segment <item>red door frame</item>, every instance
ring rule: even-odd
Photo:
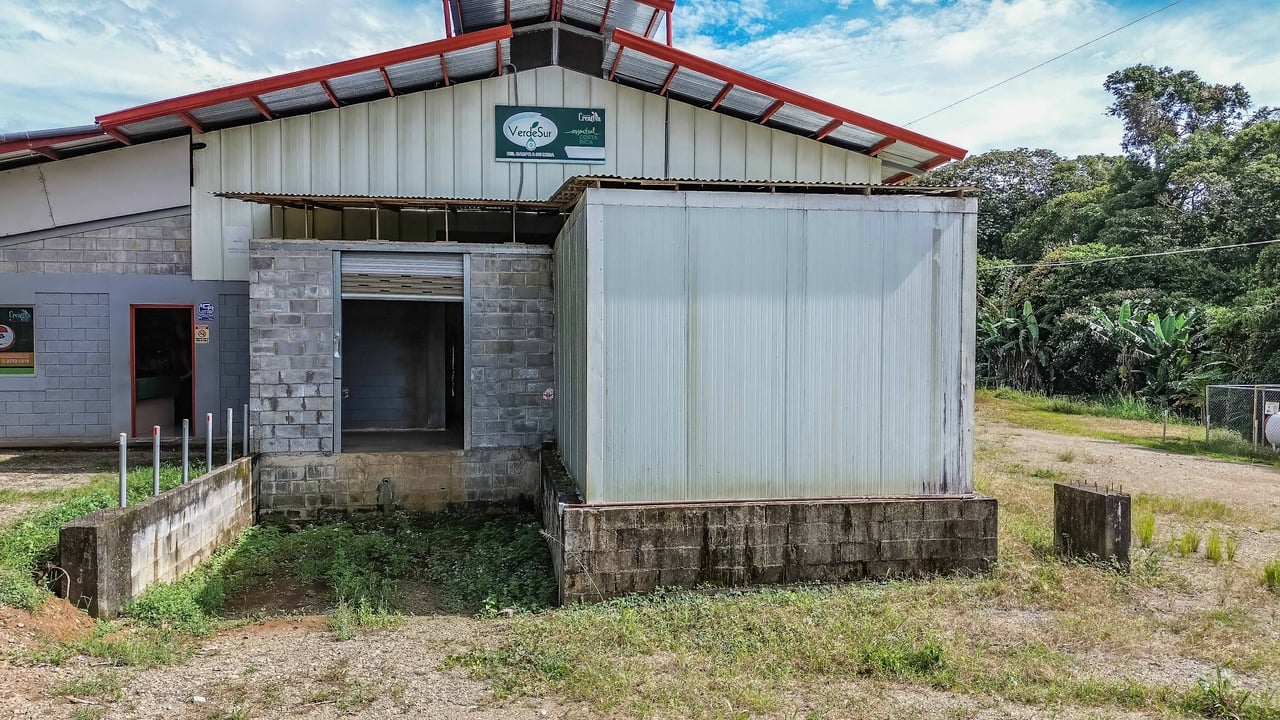
[[[190,319],[191,355],[191,388],[192,438],[196,430],[194,419],[197,415],[195,402],[197,383],[195,341],[195,305],[155,304],[130,304],[130,312],[129,343],[130,375],[131,438],[138,437],[136,425],[136,339],[135,335],[136,327],[136,310],[141,309],[167,309],[188,310]]]

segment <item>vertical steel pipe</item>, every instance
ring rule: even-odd
[[[153,496],[160,494],[160,465],[161,461],[160,438],[160,426],[153,426]]]
[[[214,437],[213,426],[213,413],[206,413],[206,473],[212,472],[213,466],[213,441]]]
[[[182,476],[181,483],[186,484],[189,480],[189,456],[190,424],[190,419],[183,419],[182,424]]]
[[[249,404],[246,403],[243,407],[242,424],[242,457],[247,457],[249,454],[249,442],[250,438],[249,423]]]
[[[234,413],[232,408],[227,408],[226,420],[226,429],[227,433],[226,440],[227,445],[226,450],[226,464],[230,464],[233,459],[233,439],[234,435],[233,430]]]
[[[128,440],[127,433],[120,433],[119,438],[119,506],[122,508],[127,507],[127,449]]]

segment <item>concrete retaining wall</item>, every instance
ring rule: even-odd
[[[379,510],[382,479],[388,479],[395,508],[412,512],[435,512],[455,504],[499,505],[533,500],[537,492],[538,476],[537,451],[521,448],[476,448],[469,451],[457,450],[418,452],[345,453],[327,456],[310,454],[262,456],[258,461],[263,513],[278,514],[297,519],[315,519],[322,511],[358,512]]]
[[[178,579],[219,549],[233,543],[243,530],[254,524],[255,489],[250,458],[243,458],[138,505],[127,508],[112,508],[91,513],[61,527],[59,542],[59,564],[70,576],[68,600],[97,617],[108,618],[117,615],[126,603],[154,583]]]
[[[995,499],[977,496],[864,499],[794,500],[606,506],[565,505],[549,496],[559,485],[554,479],[560,461],[545,460],[540,502],[556,565],[562,603],[590,601],[665,587],[740,586],[818,582],[836,582],[969,571],[984,572],[997,558],[997,508]]]

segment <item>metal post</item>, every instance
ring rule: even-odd
[[[206,413],[206,473],[212,472],[213,466],[213,440],[214,436],[213,429],[213,413]]]
[[[127,448],[128,440],[127,433],[120,433],[119,438],[119,506],[123,508],[127,507]]]
[[[182,484],[189,482],[189,451],[190,429],[190,419],[183,419],[182,424]]]
[[[248,457],[249,453],[249,442],[250,438],[249,423],[249,406],[247,403],[243,406],[242,425],[242,457]]]
[[[233,422],[234,414],[232,408],[227,408],[227,421],[226,426],[227,434],[226,463],[229,464],[233,461]]]
[[[160,494],[160,464],[161,460],[160,439],[160,426],[153,426],[153,496]]]
[[[1210,393],[1210,386],[1206,385],[1205,390],[1204,412],[1205,438],[1206,444],[1210,439],[1210,407],[1209,403]]]

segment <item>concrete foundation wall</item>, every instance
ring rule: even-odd
[[[528,501],[536,495],[538,480],[537,452],[526,448],[481,448],[468,451],[458,450],[423,452],[346,453],[324,456],[311,454],[265,456],[260,459],[259,474],[263,513],[280,514],[291,518],[314,519],[324,512],[364,512],[381,510],[388,496],[395,509],[416,512],[433,512],[461,504],[499,505]],[[388,488],[383,489],[383,479],[388,479]]]
[[[850,499],[596,506],[559,504],[547,495],[561,484],[554,481],[559,460],[544,461],[541,504],[554,555],[562,602],[591,601],[664,587],[741,586],[819,582],[838,582],[988,569],[997,557],[997,511],[995,499],[982,497]]]
[[[155,583],[177,580],[218,549],[233,543],[240,533],[254,523],[255,491],[250,458],[243,458],[134,507],[97,510],[62,527],[59,539],[59,564],[70,576],[68,600],[97,617],[109,618],[117,615],[127,602]]]

